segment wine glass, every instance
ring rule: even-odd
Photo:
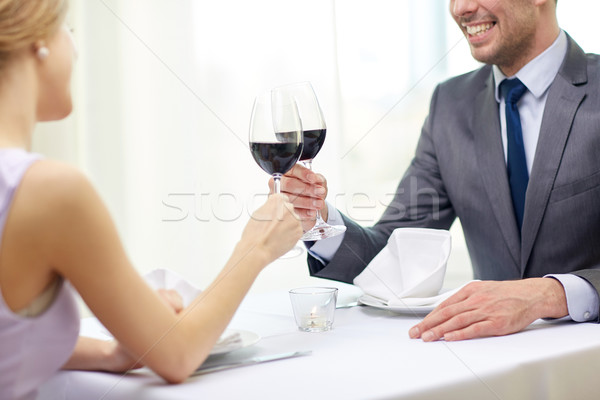
[[[250,149],[254,159],[263,170],[272,175],[274,182],[274,193],[280,193],[280,178],[294,166],[302,153],[303,143],[302,127],[296,104],[293,97],[288,92],[277,90],[271,90],[260,94],[256,99],[253,107],[250,125],[249,140]]]
[[[286,97],[290,96],[295,100],[301,120],[303,132],[303,150],[299,159],[307,168],[312,170],[312,161],[321,149],[324,143],[326,132],[326,126],[322,111],[313,88],[310,82],[301,82],[280,87],[278,90],[284,92]],[[346,226],[342,225],[330,225],[323,220],[321,214],[320,210],[317,210],[315,225],[301,237],[301,240],[308,241],[320,240],[338,235],[346,231]]]

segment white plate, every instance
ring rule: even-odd
[[[221,346],[215,347],[211,350],[210,355],[224,354],[226,353],[253,345],[260,340],[260,336],[254,332],[243,330],[231,329],[233,330],[227,330],[223,335],[223,336],[235,333],[239,333],[241,340],[226,346]]]
[[[358,298],[358,300],[360,303],[368,306],[381,309],[398,313],[407,314],[427,314],[433,310],[437,306],[433,305],[399,305],[389,306],[373,297],[368,295],[363,295]]]
[[[227,335],[235,333],[239,333],[241,340],[226,346],[213,347],[209,355],[213,355],[224,354],[232,351],[250,346],[256,343],[260,340],[260,336],[253,332],[244,330],[230,329],[223,333],[223,335]],[[83,336],[87,336],[103,340],[108,340],[113,339],[112,334],[95,318],[84,318],[81,322],[80,334]]]

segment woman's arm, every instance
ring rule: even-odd
[[[256,212],[250,220],[224,269],[210,286],[188,307],[176,315],[143,280],[129,262],[108,212],[87,179],[79,172],[61,164],[45,161],[34,166],[23,186],[23,197],[44,205],[43,209],[38,209],[34,229],[44,247],[42,252],[52,269],[70,281],[96,316],[133,357],[135,361],[148,366],[169,382],[180,382],[190,375],[205,359],[232,317],[239,304],[262,268],[290,249],[297,241],[302,233],[300,223],[283,196],[271,196],[265,205]]]
[[[112,340],[107,341],[86,337],[79,337],[78,341],[72,355],[62,368],[68,370],[89,370],[113,372],[124,372],[133,369],[142,367],[144,365],[136,361],[137,357],[132,356],[125,348],[116,341]]]
[[[136,360],[124,347],[114,340],[102,340],[80,336],[72,355],[62,368],[69,370],[91,370],[113,372],[122,372],[144,366]],[[174,290],[168,289],[158,289],[157,293],[160,297],[172,310],[176,315],[183,310],[183,302],[179,293]]]

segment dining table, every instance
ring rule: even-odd
[[[522,331],[515,334],[453,342],[440,341],[430,342],[409,338],[408,330],[426,316],[424,310],[391,310],[384,307],[366,306],[356,302],[363,292],[351,285],[329,282],[340,290],[332,329],[324,332],[304,332],[297,329],[287,290],[247,295],[229,325],[227,330],[242,332],[246,339],[236,349],[208,357],[205,366],[224,366],[239,363],[243,366],[194,375],[179,384],[169,384],[149,369],[143,368],[123,374],[82,371],[61,371],[40,388],[38,400],[172,399],[476,399],[512,400],[520,399],[598,399],[600,394],[595,383],[600,365],[600,325],[595,323],[576,323],[566,319],[554,320],[538,320]],[[94,337],[106,335],[101,324],[94,317],[82,319],[81,334]],[[296,356],[256,364],[251,360],[296,354]]]

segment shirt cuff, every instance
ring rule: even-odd
[[[583,278],[570,274],[552,274],[544,276],[558,280],[562,285],[565,291],[569,315],[573,321],[580,322],[592,321],[598,319],[599,301],[599,297],[597,292],[593,286]]]
[[[336,236],[329,238],[312,242],[306,242],[308,251],[311,255],[326,265],[333,257],[342,243],[345,233],[343,233]],[[345,225],[341,213],[327,201],[328,213],[328,219],[327,223],[331,225]],[[313,245],[308,245],[310,243]]]

